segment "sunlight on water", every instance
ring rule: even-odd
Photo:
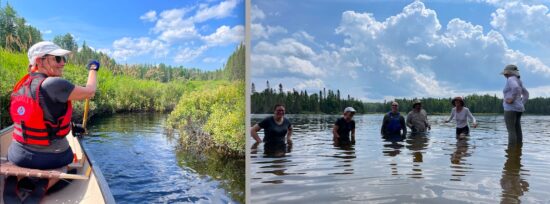
[[[429,116],[433,129],[426,135],[408,135],[405,139],[393,138],[382,138],[379,133],[383,115],[355,115],[357,144],[349,148],[334,147],[332,141],[332,125],[340,115],[287,115],[294,126],[293,147],[285,157],[270,158],[263,155],[263,145],[251,153],[251,203],[328,203],[332,202],[383,203],[461,203],[465,202],[484,203],[513,203],[519,201],[527,203],[550,203],[550,148],[550,116],[524,116],[522,120],[524,136],[523,147],[509,146],[503,116],[477,116],[479,128],[471,128],[471,136],[456,140],[454,123],[443,123],[447,116]],[[252,124],[256,123],[268,115],[253,115]]]

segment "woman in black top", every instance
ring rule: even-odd
[[[351,107],[347,107],[344,111],[344,116],[336,121],[333,128],[333,139],[335,143],[335,145],[346,145],[355,144],[355,121],[352,119],[356,111]],[[350,138],[350,132],[351,134],[351,141]]]
[[[251,129],[251,133],[252,137],[256,140],[256,145],[262,142],[257,132],[264,128],[264,153],[269,154],[284,154],[286,151],[286,144],[292,144],[291,136],[292,134],[292,127],[290,121],[284,117],[285,113],[285,109],[283,105],[277,104],[274,108],[274,115],[267,117],[259,123],[254,125]],[[286,137],[286,143],[285,142],[285,135]]]

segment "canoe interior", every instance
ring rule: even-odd
[[[89,179],[85,180],[73,180],[71,184],[60,191],[45,197],[41,203],[47,204],[66,203],[84,203],[89,204],[114,203],[114,200],[110,191],[98,168],[94,166],[91,171]],[[78,174],[85,175],[87,170],[91,167],[89,160],[78,140],[70,133],[67,138],[72,149],[76,154],[83,167],[78,168]],[[0,131],[0,157],[6,158],[8,148],[12,141],[11,135],[14,128],[10,127]],[[4,192],[3,191],[5,176],[0,175],[0,192]],[[3,204],[2,194],[0,193],[0,204]]]

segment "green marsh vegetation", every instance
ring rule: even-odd
[[[223,67],[214,71],[206,71],[196,68],[158,64],[136,64],[132,65],[118,64],[106,54],[93,50],[84,42],[80,47],[70,33],[54,37],[53,42],[64,48],[72,51],[64,70],[64,78],[78,85],[85,85],[87,77],[85,65],[89,59],[96,59],[100,61],[102,68],[99,73],[98,80],[99,86],[95,96],[90,102],[90,116],[95,117],[124,112],[163,112],[170,113],[167,128],[181,133],[183,146],[190,147],[199,145],[211,147],[216,150],[222,150],[225,154],[244,157],[244,139],[245,135],[244,118],[244,96],[245,49],[243,44],[238,45]],[[28,61],[26,54],[28,48],[34,44],[43,40],[38,29],[26,23],[25,19],[18,16],[15,10],[8,3],[4,6],[0,5],[0,74],[0,129],[12,124],[9,112],[10,95],[13,87],[17,81],[27,73]],[[75,102],[74,107],[74,121],[81,121],[83,106],[83,102]],[[196,141],[209,142],[203,145]]]

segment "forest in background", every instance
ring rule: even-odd
[[[193,127],[201,129],[202,136],[210,138],[210,146],[232,152],[232,155],[244,155],[244,84],[245,69],[244,64],[244,57],[245,49],[243,44],[238,45],[233,53],[228,58],[224,66],[214,71],[204,71],[198,68],[166,65],[162,63],[157,65],[147,64],[119,64],[107,54],[93,50],[85,41],[80,46],[69,32],[67,34],[54,37],[52,41],[63,48],[72,51],[64,70],[63,77],[78,85],[86,84],[87,74],[85,64],[91,59],[98,59],[101,64],[98,80],[98,90],[90,105],[90,116],[95,117],[122,112],[136,112],[147,111],[170,112],[170,125],[166,128],[176,128],[183,132],[192,123],[184,122],[193,118]],[[28,61],[26,54],[27,50],[34,44],[43,40],[39,30],[26,22],[23,17],[19,17],[14,9],[7,3],[3,8],[0,4],[0,129],[12,124],[9,114],[10,95],[14,84],[27,73]],[[227,98],[214,96],[208,101],[188,101],[186,95],[195,96],[208,95],[214,90],[222,90],[227,87],[242,88],[241,92],[233,92],[231,104],[243,104],[241,109],[235,106],[224,108],[225,115],[208,106],[227,103]],[[73,121],[81,121],[83,109],[83,102],[73,103],[74,109]],[[199,118],[198,112],[172,111],[181,106],[185,107],[198,106],[203,108]],[[224,120],[233,121],[232,126],[216,127],[215,120]],[[182,144],[188,144],[187,140],[182,139]]]
[[[252,83],[251,108],[251,113],[273,113],[273,106],[276,104],[284,104],[288,114],[303,114],[314,113],[339,114],[343,112],[344,108],[350,106],[356,109],[358,113],[384,113],[391,110],[391,101],[377,102],[364,102],[350,96],[341,96],[340,91],[336,91],[323,89],[318,92],[312,93],[301,90],[283,91],[283,84],[279,84],[277,90],[272,88],[267,80],[267,88],[260,92],[257,91]],[[466,105],[473,113],[503,113],[502,100],[495,95],[479,95],[473,94],[464,97]],[[450,112],[453,107],[451,103],[452,98],[432,98],[418,98],[422,102],[423,108],[430,114],[446,114]],[[527,114],[550,115],[550,98],[544,98],[539,97],[529,99],[525,107]],[[404,98],[402,99],[394,99],[399,103],[401,112],[409,112],[412,108],[412,104],[417,98],[408,99]]]

